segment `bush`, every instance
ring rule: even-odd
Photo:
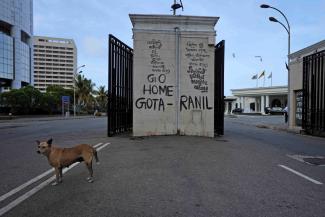
[[[13,114],[21,114],[19,115],[26,114],[56,114],[61,113],[61,96],[70,96],[70,105],[73,101],[73,90],[67,90],[61,87],[57,86],[52,86],[48,87],[46,93],[42,93],[38,90],[31,86],[27,86],[20,89],[14,89],[8,92],[0,93],[0,108],[7,113],[11,112]]]

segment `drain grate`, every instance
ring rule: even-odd
[[[286,155],[291,158],[310,165],[319,166],[325,166],[325,156],[315,156],[299,155]]]
[[[310,164],[318,166],[325,166],[325,158],[315,157],[311,157],[307,158],[303,158],[304,161]]]

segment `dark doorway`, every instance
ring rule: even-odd
[[[250,110],[254,112],[255,112],[255,103],[250,103]]]
[[[281,107],[281,101],[278,99],[274,99],[273,101],[272,99],[272,102],[271,106],[274,107]]]

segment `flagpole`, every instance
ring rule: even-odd
[[[265,75],[262,77],[264,77],[263,82],[263,87],[265,87]]]

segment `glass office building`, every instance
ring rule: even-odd
[[[33,0],[1,0],[0,3],[0,92],[2,92],[11,89],[17,89],[27,85],[33,85],[33,64],[32,60],[33,54],[33,42],[32,38],[33,32]]]

